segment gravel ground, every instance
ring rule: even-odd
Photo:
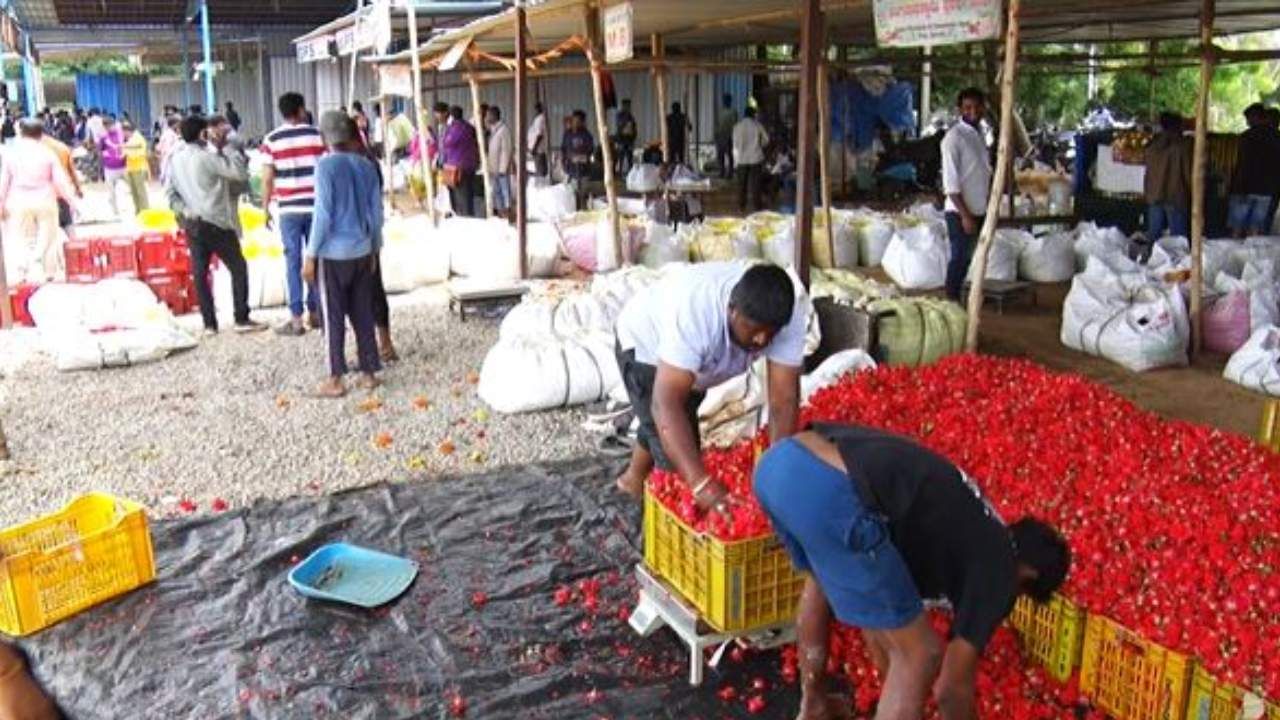
[[[424,480],[439,474],[579,456],[592,452],[595,437],[580,428],[585,416],[581,409],[509,416],[489,412],[478,398],[474,382],[486,352],[497,337],[497,322],[473,319],[464,324],[448,313],[442,287],[392,298],[393,335],[402,359],[383,372],[384,386],[371,393],[354,390],[338,401],[308,397],[325,372],[323,340],[318,333],[288,339],[269,332],[243,336],[225,331],[192,350],[153,364],[124,369],[57,373],[33,330],[0,332],[0,414],[13,458],[0,464],[0,527],[54,510],[81,492],[103,491],[141,501],[158,515],[178,514],[190,499],[201,513],[213,510],[219,499],[235,507],[259,498],[328,493],[382,481]],[[255,312],[259,320],[280,321],[284,310]],[[182,322],[198,329],[198,317],[187,316]],[[354,343],[349,339],[348,358],[355,359]]]

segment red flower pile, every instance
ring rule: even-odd
[[[836,421],[876,426],[907,435],[951,459],[975,478],[1008,521],[1031,513],[1057,526],[1068,537],[1075,558],[1065,593],[1092,612],[1104,613],[1156,643],[1197,656],[1216,677],[1280,699],[1280,590],[1280,457],[1240,437],[1202,426],[1166,420],[1142,410],[1103,387],[1073,375],[1057,374],[1025,361],[963,355],[920,369],[884,368],[850,377],[816,394],[802,413],[804,421]],[[694,528],[727,541],[759,536],[769,525],[750,495],[750,474],[763,436],[732,448],[707,452],[708,470],[742,500],[731,522],[699,513],[682,481],[668,474],[655,473],[650,486],[656,497]]]

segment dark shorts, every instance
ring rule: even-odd
[[[639,423],[636,440],[652,455],[656,468],[668,471],[676,470],[661,445],[652,411],[653,393],[657,370],[655,366],[635,360],[635,350],[624,351],[616,344],[615,351],[621,377],[634,413]],[[691,425],[695,443],[701,445],[697,410],[705,396],[704,391],[692,390],[685,404],[685,414]]]
[[[812,574],[822,589],[837,619],[851,626],[874,630],[899,629],[912,622],[923,610],[923,604],[906,563],[891,540],[886,519],[864,503],[852,480],[842,471],[821,460],[795,438],[788,438],[776,444],[761,457],[753,477],[754,492],[797,570]]]

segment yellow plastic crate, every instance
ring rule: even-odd
[[[1264,699],[1256,696],[1250,696],[1240,687],[1220,682],[1206,671],[1203,667],[1196,665],[1192,675],[1190,697],[1188,702],[1185,720],[1241,720],[1241,718],[1262,718],[1262,720],[1280,720],[1280,703],[1268,702]]]
[[[1080,692],[1115,720],[1184,720],[1187,704],[1193,661],[1188,656],[1169,650],[1147,640],[1102,615],[1089,614],[1086,621],[1081,665]]]
[[[58,512],[0,531],[0,632],[17,636],[36,632],[85,609],[151,581],[155,576],[154,558],[146,517],[142,505],[102,493],[92,493],[74,500]]]
[[[1086,614],[1077,605],[1061,595],[1056,594],[1048,603],[1037,603],[1025,596],[1019,597],[1009,621],[1021,637],[1026,654],[1044,666],[1052,678],[1066,683],[1080,662]]]
[[[646,566],[695,608],[709,625],[721,632],[742,632],[793,620],[806,576],[794,570],[786,553],[773,534],[754,539],[727,542],[697,533],[646,491],[644,506],[644,559]]]

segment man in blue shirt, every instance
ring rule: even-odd
[[[347,392],[342,378],[348,371],[345,356],[345,323],[349,318],[356,336],[361,388],[372,389],[380,383],[374,374],[381,369],[374,327],[374,280],[383,224],[381,184],[377,168],[364,154],[354,120],[342,112],[331,111],[322,118],[321,131],[332,152],[318,162],[315,174],[315,207],[310,237],[305,250],[304,279],[320,288],[329,358],[329,376],[317,391],[321,397],[340,397]]]

